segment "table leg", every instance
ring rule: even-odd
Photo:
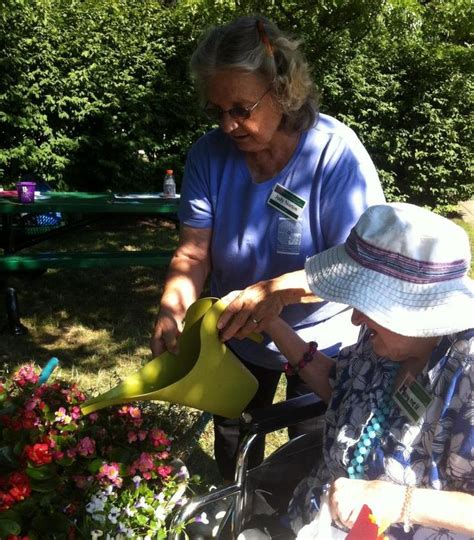
[[[21,322],[19,312],[18,301],[17,294],[15,289],[11,287],[5,287],[5,293],[6,307],[8,322],[8,328],[11,334],[16,335],[24,335],[28,333],[27,329]]]

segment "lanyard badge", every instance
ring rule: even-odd
[[[306,201],[296,194],[277,183],[274,187],[268,199],[267,204],[282,213],[286,217],[296,222],[300,217],[306,205]]]
[[[419,419],[423,416],[432,399],[432,398],[418,382],[414,378],[411,374],[408,373],[393,396],[393,400],[398,406],[404,415],[406,417],[413,423],[417,423]]]

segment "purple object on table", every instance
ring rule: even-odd
[[[31,182],[24,181],[17,183],[18,198],[21,203],[33,203],[35,199],[35,194],[36,182]]]

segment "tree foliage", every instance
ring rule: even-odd
[[[358,133],[376,163],[388,198],[435,206],[452,204],[473,194],[471,155],[472,131],[469,113],[472,108],[472,66],[471,38],[473,10],[470,0],[272,0],[263,4],[253,0],[140,0],[0,0],[0,183],[13,183],[27,171],[50,182],[56,188],[98,190],[143,190],[160,188],[164,168],[182,169],[188,147],[209,127],[198,109],[198,101],[188,75],[188,60],[201,34],[208,26],[225,22],[240,14],[265,13],[283,29],[301,37],[321,95],[321,110],[343,120]]]

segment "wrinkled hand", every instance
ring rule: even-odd
[[[354,524],[364,503],[370,508],[378,524],[387,526],[400,520],[405,493],[405,487],[386,481],[376,480],[372,481],[360,480],[353,480],[345,478],[340,478],[331,484],[328,496],[328,501],[332,519],[337,523],[345,526],[350,529]]]
[[[221,299],[228,304],[218,321],[217,328],[221,331],[220,335],[222,341],[226,341],[233,337],[240,339],[248,337],[250,333],[264,330],[267,323],[279,316],[284,306],[283,301],[278,291],[274,289],[274,284],[271,280],[259,282],[241,291],[233,291]]]
[[[161,309],[156,320],[154,330],[150,342],[150,346],[153,356],[157,357],[166,350],[174,354],[178,354],[179,351],[177,339],[181,333],[178,323],[173,315],[169,312]]]

